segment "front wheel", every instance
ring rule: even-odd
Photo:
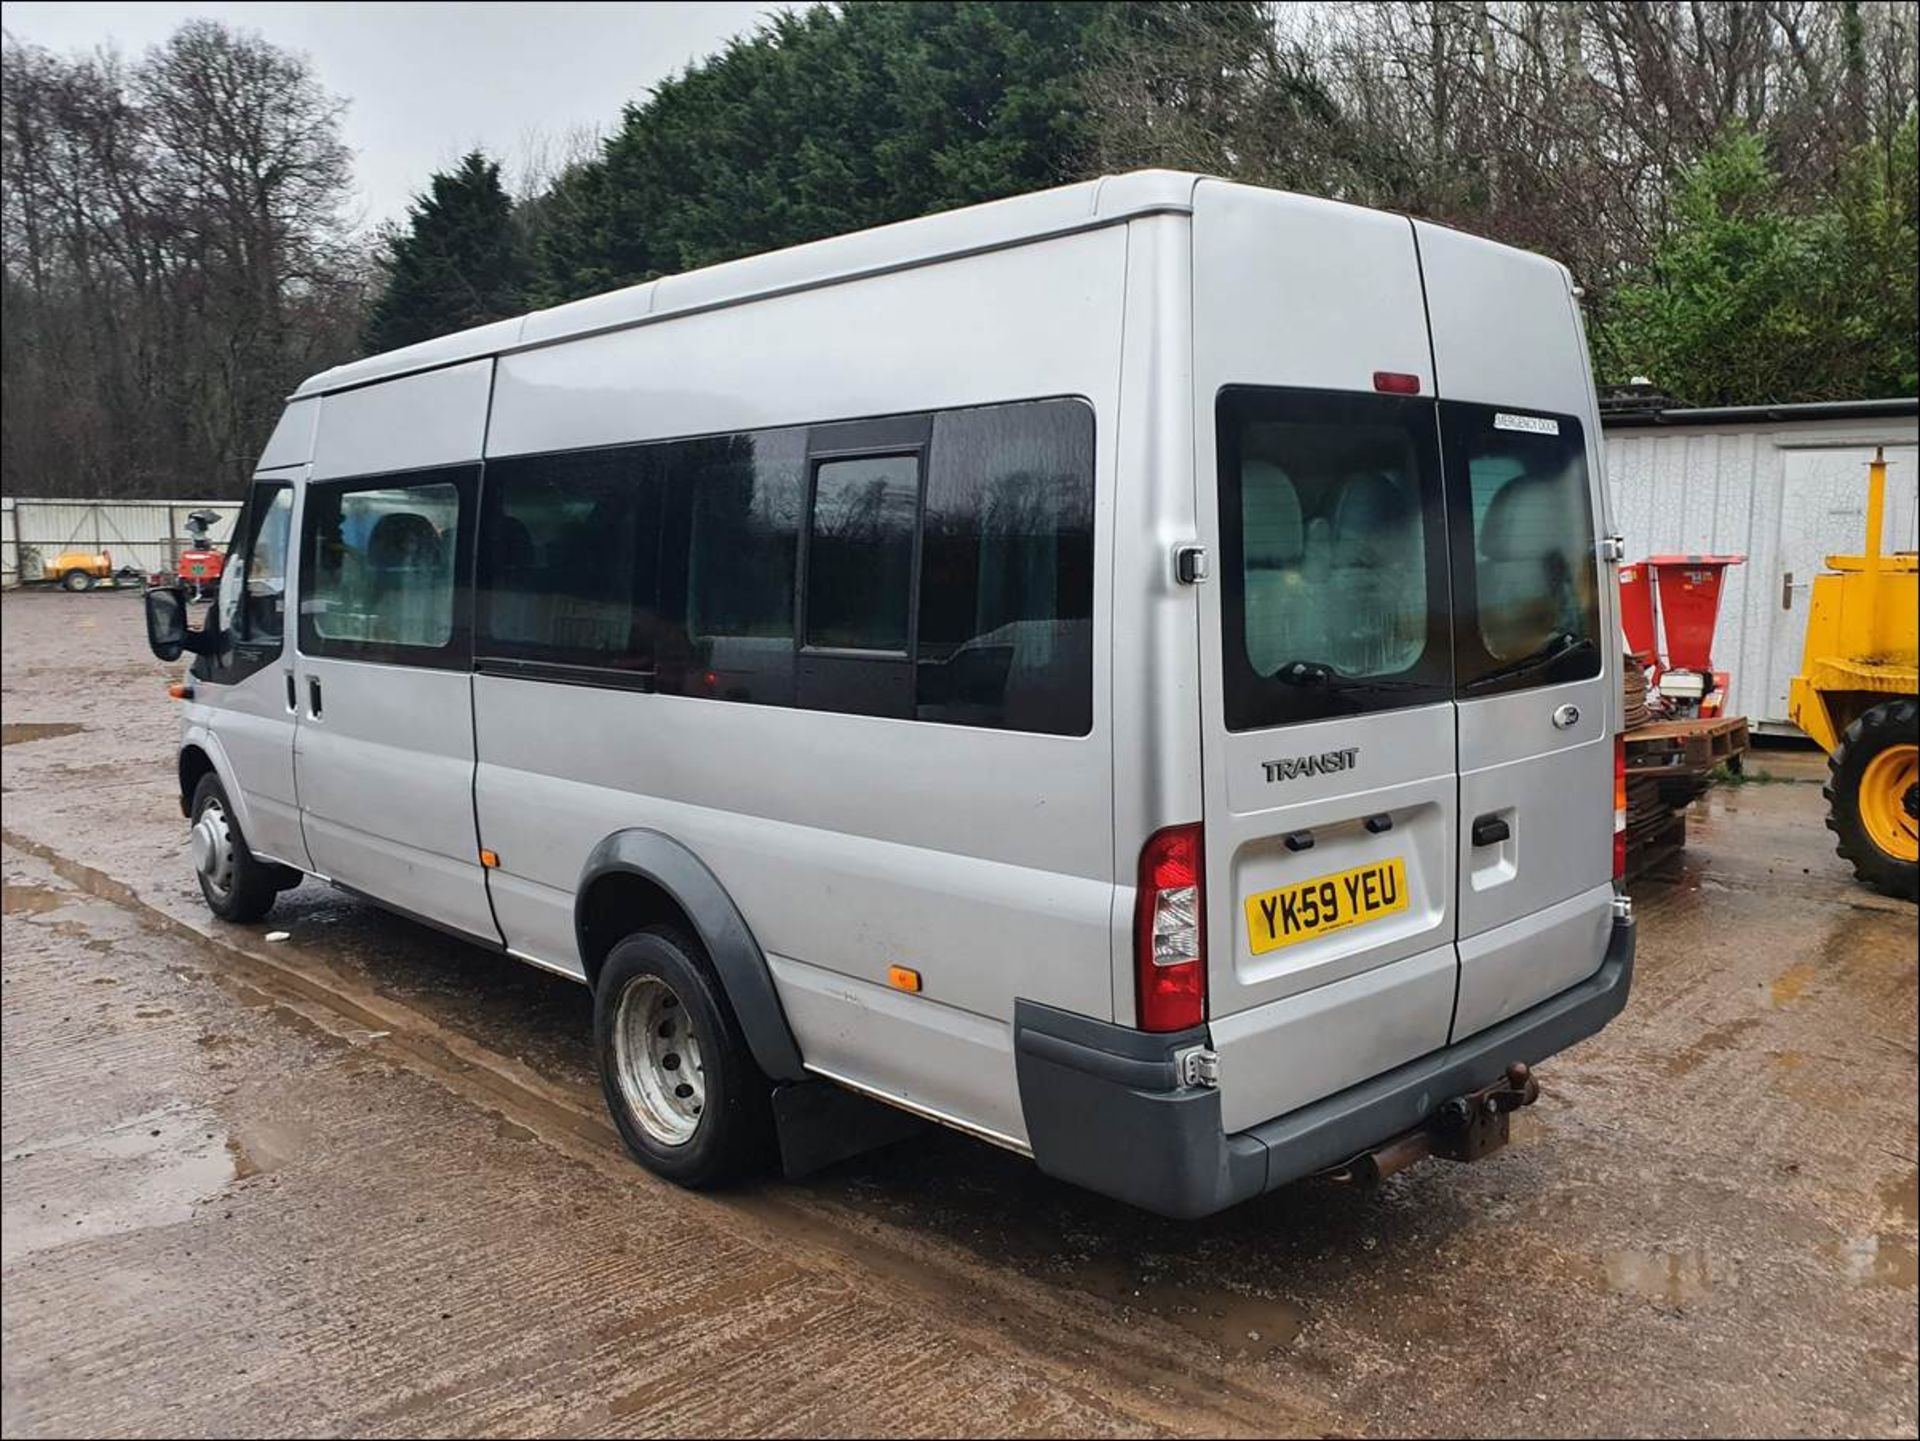
[[[1829,760],[1829,781],[1824,791],[1831,810],[1826,825],[1836,833],[1838,854],[1852,863],[1857,878],[1885,894],[1907,900],[1920,899],[1920,737],[1920,702],[1903,698],[1873,706],[1850,725]]]
[[[197,877],[208,907],[221,919],[238,923],[258,921],[269,911],[282,884],[281,868],[260,861],[250,850],[217,775],[211,771],[200,779],[192,804],[191,848]]]
[[[84,592],[94,585],[94,577],[84,569],[74,568],[65,572],[61,580],[62,587],[70,592]]]
[[[708,1188],[739,1179],[759,1168],[769,1156],[772,1131],[769,1083],[756,1066],[698,943],[677,928],[655,927],[632,934],[614,946],[601,971],[595,993],[595,1050],[605,1098],[623,1140],[643,1166],[685,1187]]]

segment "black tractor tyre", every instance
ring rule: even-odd
[[[1885,851],[1874,839],[1862,814],[1862,782],[1872,761],[1891,746],[1920,746],[1920,700],[1900,698],[1874,705],[1846,728],[1840,743],[1829,758],[1829,779],[1823,790],[1830,809],[1825,825],[1835,833],[1837,854],[1852,864],[1856,878],[1886,895],[1910,901],[1920,900],[1920,864]],[[1902,800],[1910,816],[1916,801],[1911,787]]]

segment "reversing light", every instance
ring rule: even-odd
[[[1135,946],[1138,1026],[1144,1031],[1169,1032],[1195,1027],[1205,1019],[1206,985],[1202,827],[1197,823],[1163,828],[1148,839],[1140,854],[1135,920]]]
[[[1383,371],[1374,371],[1372,376],[1374,389],[1384,393],[1413,395],[1421,392],[1421,380],[1417,374]]]

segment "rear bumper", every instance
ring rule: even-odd
[[[1281,1116],[1231,1135],[1223,1130],[1218,1089],[1180,1085],[1175,1055],[1208,1042],[1205,1026],[1174,1034],[1149,1034],[1022,1000],[1016,1003],[1014,1044],[1020,1100],[1034,1160],[1044,1172],[1158,1213],[1181,1218],[1204,1216],[1343,1162],[1425,1122],[1443,1101],[1493,1083],[1514,1060],[1532,1065],[1601,1030],[1625,1006],[1631,982],[1637,933],[1631,917],[1616,918],[1599,971],[1543,1002],[1461,1041]]]

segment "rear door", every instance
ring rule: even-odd
[[[1415,223],[1432,329],[1452,539],[1460,784],[1458,817],[1460,989],[1451,1037],[1460,1040],[1591,975],[1604,958],[1612,903],[1612,740],[1620,707],[1616,583],[1597,553],[1606,513],[1593,394],[1575,301],[1564,269],[1546,259],[1430,225]]]
[[[1404,218],[1215,182],[1196,187],[1194,226],[1194,344],[1197,511],[1215,579],[1200,587],[1209,1026],[1220,1059],[1224,1122],[1231,1131],[1267,1119],[1446,1044],[1455,991],[1456,768],[1446,518],[1428,338],[1412,231]]]

